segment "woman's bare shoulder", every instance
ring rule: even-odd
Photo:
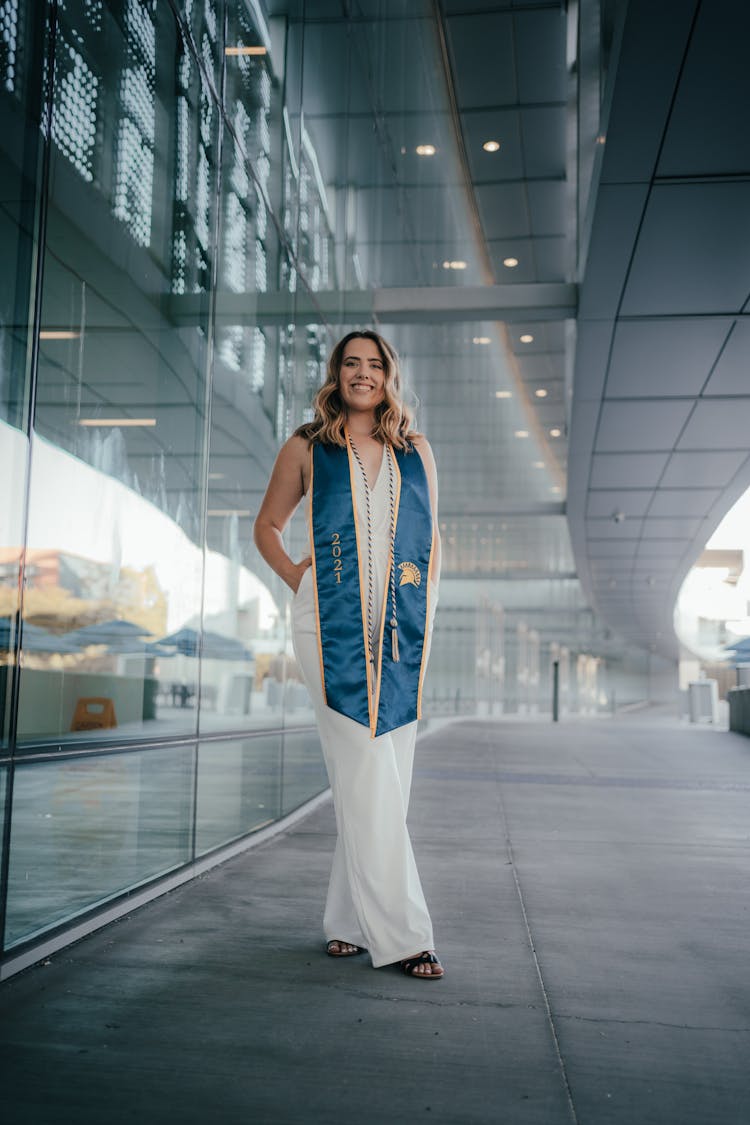
[[[283,462],[288,465],[297,464],[301,465],[307,462],[309,458],[309,452],[310,446],[308,440],[297,434],[293,434],[282,446],[278,455],[278,460]]]
[[[430,444],[424,434],[415,434],[411,440],[414,448],[426,463],[434,464],[434,455]]]

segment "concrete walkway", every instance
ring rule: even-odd
[[[641,715],[628,719],[560,723],[466,721],[440,729],[421,740],[410,822],[447,977],[440,982],[411,981],[391,968],[374,971],[364,957],[339,961],[324,956],[319,923],[335,829],[329,805],[272,843],[241,856],[9,982],[0,989],[0,1100],[6,1125],[173,1125],[335,1125],[412,1125],[416,1122],[521,1125],[749,1125],[750,1110],[750,739]]]

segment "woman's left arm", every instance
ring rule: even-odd
[[[429,487],[434,531],[434,547],[430,578],[437,586],[439,582],[441,566],[441,542],[438,518],[438,488],[437,469],[433,453],[429,443],[426,438],[420,436],[413,442],[423,462]]]

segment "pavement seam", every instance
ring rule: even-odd
[[[750,1027],[740,1027],[708,1025],[694,1025],[656,1020],[615,1018],[611,1017],[591,1017],[580,1015],[558,1013],[558,1019],[562,1020],[609,1025],[657,1027],[676,1030],[746,1034],[750,1034]]]
[[[559,1069],[565,1092],[568,1108],[573,1125],[580,1125],[574,1101],[568,1073],[563,1057],[548,995],[530,926],[517,868],[502,789],[502,779],[497,775],[497,794],[503,822],[503,829],[508,859],[511,868],[529,947],[532,957],[542,996],[548,1024]],[[489,732],[487,732],[486,742],[489,750],[491,748]]]

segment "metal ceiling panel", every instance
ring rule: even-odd
[[[615,513],[620,514],[627,518],[645,516],[654,493],[647,489],[589,491],[587,513],[589,517],[608,517],[613,518]]]
[[[732,182],[655,184],[652,188],[637,243],[620,313],[629,316],[684,314],[733,314],[741,309],[750,291],[750,182]]]
[[[606,387],[606,397],[691,396],[699,394],[733,323],[729,318],[674,318],[676,319],[619,321],[615,332]]]
[[[500,240],[487,241],[487,248],[495,276],[499,283],[527,284],[550,279],[541,277],[536,267],[535,240],[528,238],[508,238]],[[504,266],[504,260],[509,257],[516,258],[518,265],[510,269]]]
[[[642,533],[642,539],[681,539],[692,538],[698,531],[702,522],[700,518],[684,518],[680,517],[668,518],[653,518],[649,512],[649,517],[643,522]]]
[[[641,530],[641,519],[635,518],[627,519],[620,523],[615,523],[609,515],[605,518],[586,518],[586,533],[589,540],[609,539],[620,541],[636,541],[640,538]]]
[[[642,539],[638,545],[637,554],[639,558],[671,558],[677,563],[684,553],[690,541],[687,537],[683,539],[676,537],[670,540],[656,539]]]
[[[566,140],[567,126],[565,106],[546,106],[522,107],[520,114],[524,167],[526,176],[531,179],[564,176],[566,172]]]
[[[521,183],[507,184],[477,185],[475,191],[486,238],[491,239],[530,237],[531,232],[531,223],[525,188]]]
[[[567,97],[566,50],[566,14],[559,9],[535,9],[516,15],[513,22],[515,36],[518,79],[519,100],[524,104],[565,102]]]
[[[737,320],[704,391],[704,395],[750,395],[750,363],[748,359],[750,355],[750,320]]]
[[[524,174],[524,148],[521,137],[521,122],[519,111],[514,109],[472,110],[461,114],[462,129],[473,183],[497,182],[521,179]],[[483,144],[492,140],[498,141],[501,147],[496,153],[484,152]]]
[[[747,107],[750,102],[750,70],[748,66],[747,45],[750,38],[750,7],[735,0],[712,0],[701,5],[685,62],[682,77],[672,111],[658,166],[658,176],[676,176],[714,174],[719,169],[728,174],[746,174],[750,166],[750,131],[747,124]]]
[[[678,444],[681,450],[700,449],[726,449],[747,450],[750,443],[750,395],[745,399],[702,400],[698,402]]]
[[[306,113],[318,114],[331,113],[331,106],[340,106],[342,112],[372,114],[371,87],[375,86],[380,111],[401,113],[405,105],[412,111],[430,111],[446,109],[442,76],[435,70],[433,52],[418,49],[425,38],[430,43],[434,34],[431,19],[415,19],[379,22],[376,28],[366,23],[359,24],[341,21],[306,22],[304,33],[304,74],[310,78],[303,86],[302,104]],[[377,42],[377,75],[372,72],[372,38]],[[361,73],[361,80],[347,81],[350,67],[353,74]],[[287,67],[287,80],[293,81],[296,67]],[[298,104],[291,90],[290,105]],[[290,41],[289,52],[295,51],[295,43]],[[295,35],[295,25],[290,28],[290,35]]]
[[[683,487],[692,487],[696,485],[726,487],[748,456],[744,451],[733,451],[719,450],[708,452],[672,453],[660,484],[666,488]]]
[[[564,379],[564,355],[560,353],[544,353],[539,355],[527,354],[528,355],[518,354],[517,361],[525,380],[537,382],[542,381],[551,382]]]
[[[631,488],[654,486],[658,483],[669,457],[668,453],[624,453],[620,454],[595,454],[592,460],[590,483],[591,489],[614,488],[624,485]]]
[[[512,105],[517,102],[517,83],[513,33],[513,16],[506,12],[480,15],[452,16],[447,19],[449,41],[455,66],[455,80],[460,108]]]
[[[568,266],[568,257],[569,253],[567,239],[563,237],[539,237],[532,241],[535,280],[541,282],[565,281],[569,273]]]
[[[325,168],[327,181],[334,185],[365,187],[399,184],[455,186],[459,181],[459,169],[449,154],[452,143],[452,124],[447,114],[427,114],[391,115],[383,119],[381,129],[375,132],[371,115],[358,117],[331,115],[314,117],[305,113],[305,122],[321,166]],[[438,151],[433,158],[420,157],[416,152],[416,146],[425,143],[434,144]],[[292,120],[293,132],[297,122]]]
[[[672,449],[693,407],[692,401],[655,401],[636,400],[603,402],[596,442],[596,452],[667,450]]]
[[[537,235],[558,235],[565,238],[568,227],[567,190],[565,180],[555,181],[527,181],[527,188],[532,234]]]
[[[658,3],[630,3],[624,29],[610,114],[606,127],[607,135],[601,179],[603,184],[649,183],[654,170],[691,30],[697,0],[662,0]]]
[[[598,192],[596,206],[596,222],[591,236],[586,267],[585,284],[582,289],[579,307],[579,318],[582,322],[615,316],[619,307],[623,287],[648,194],[648,184],[615,184],[601,186]]]
[[[620,558],[634,557],[638,546],[637,539],[621,541],[601,539],[591,536],[587,546],[587,555],[591,560],[611,558],[613,557]]]
[[[657,516],[705,516],[710,510],[721,494],[719,489],[702,489],[693,487],[689,489],[659,489],[655,495],[648,515]]]
[[[377,232],[379,237],[398,243],[405,229],[414,238],[426,240],[448,236],[453,239],[462,234],[460,217],[456,215],[454,203],[449,193],[438,187],[426,187],[363,189],[357,193],[357,221],[365,228]],[[454,284],[477,284],[479,279],[468,270],[450,271],[450,281]],[[370,278],[371,283],[377,287],[380,283]],[[471,233],[467,230],[467,243]]]

